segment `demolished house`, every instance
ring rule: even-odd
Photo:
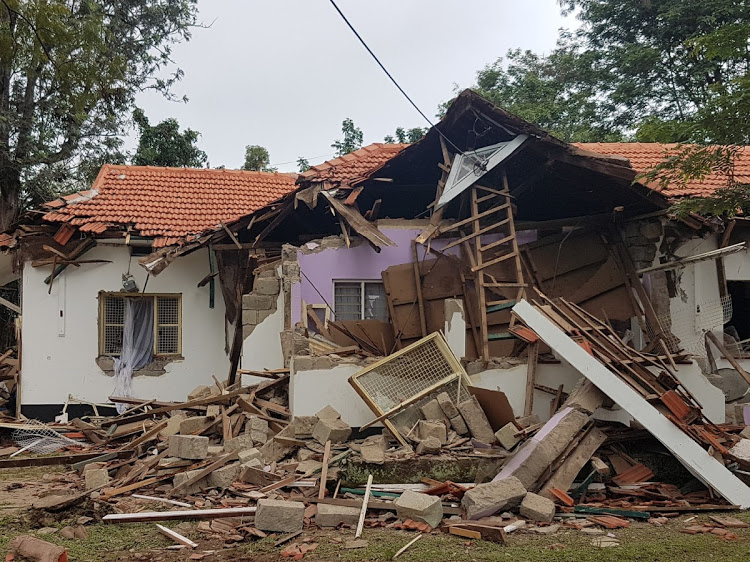
[[[229,369],[227,349],[234,335],[228,332],[238,310],[239,273],[249,260],[225,254],[222,245],[195,244],[200,236],[264,206],[293,189],[296,175],[276,173],[104,165],[89,191],[71,194],[45,204],[40,217],[23,225],[3,243],[12,249],[2,257],[19,280],[23,321],[20,335],[22,372],[18,380],[18,401],[25,416],[51,420],[68,403],[72,413],[92,410],[86,403],[103,405],[111,394],[149,396],[160,401],[181,397],[213,375],[224,378]],[[159,277],[138,266],[138,259],[182,241],[183,251]]]
[[[262,203],[256,194],[250,209],[207,217],[200,231],[134,230],[130,220],[75,212],[102,197],[106,189],[48,205],[42,220],[21,227],[8,242],[23,259],[23,339],[21,391],[23,405],[64,364],[46,357],[50,339],[73,337],[73,323],[31,318],[42,305],[87,307],[89,322],[99,312],[100,339],[112,322],[100,303],[127,282],[128,256],[140,255],[130,274],[143,295],[154,291],[154,338],[161,342],[160,295],[181,294],[182,372],[165,357],[164,373],[133,371],[132,390],[117,388],[111,378],[96,389],[79,373],[67,375],[65,391],[96,403],[112,401],[125,413],[72,422],[93,445],[76,466],[104,502],[143,487],[202,506],[201,494],[210,493],[236,509],[180,512],[169,518],[250,516],[225,531],[240,539],[326,526],[376,527],[388,519],[366,517],[369,512],[395,511],[399,520],[388,527],[426,531],[439,526],[454,535],[500,541],[524,522],[504,512],[514,510],[530,522],[581,517],[610,530],[654,514],[750,507],[748,363],[750,261],[746,220],[671,215],[676,198],[710,194],[721,182],[716,178],[664,190],[639,182],[639,174],[660,161],[672,146],[640,144],[568,144],[466,90],[451,104],[442,120],[413,145],[374,144],[311,168],[294,179],[277,173],[253,176],[279,190]],[[659,468],[629,456],[625,445],[641,440],[657,444],[660,463],[682,465],[689,481],[682,486],[655,481]],[[160,520],[162,513],[113,513],[108,520],[119,522]],[[137,167],[112,167],[113,183],[139,171]],[[97,245],[81,259],[70,251],[92,238]],[[105,377],[108,354],[99,350],[96,377]],[[108,268],[108,284],[91,276],[87,268]],[[70,497],[39,502],[42,508],[59,509]],[[46,341],[32,334],[33,323],[45,323]],[[460,521],[442,522],[447,515],[461,515]]]

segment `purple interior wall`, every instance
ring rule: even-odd
[[[292,286],[292,324],[300,323],[302,316],[302,300],[307,304],[327,304],[333,308],[333,282],[337,280],[381,280],[381,272],[391,266],[412,262],[413,258],[411,242],[421,233],[422,228],[409,229],[393,228],[382,226],[381,231],[398,245],[394,246],[383,246],[380,253],[375,252],[369,244],[361,243],[357,246],[328,249],[319,252],[306,254],[302,252],[297,253],[301,273],[301,282]],[[536,233],[532,231],[518,233],[518,243],[522,244],[536,239]],[[439,250],[448,243],[449,239],[439,239],[432,242],[432,246]],[[315,241],[302,246],[313,250],[316,246]],[[424,248],[418,245],[419,258],[423,260]],[[459,255],[458,247],[448,250],[452,255]],[[492,238],[488,236],[482,239],[488,242]]]

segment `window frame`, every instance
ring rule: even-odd
[[[360,290],[359,317],[358,321],[370,320],[365,318],[365,296],[366,298],[365,288],[366,284],[378,284],[383,288],[383,292],[385,295],[385,287],[382,279],[332,279],[333,312],[333,316],[336,321],[339,321],[336,310],[336,286],[338,283],[351,284],[360,284]],[[386,301],[386,319],[371,318],[371,320],[378,320],[382,322],[388,322],[390,319],[390,309],[389,311]]]
[[[119,357],[121,353],[115,354],[105,354],[105,334],[107,326],[124,326],[124,324],[106,323],[106,303],[107,297],[130,298],[153,298],[153,332],[153,358],[173,358],[182,357],[183,314],[182,309],[182,293],[127,293],[119,291],[99,291],[99,336],[98,349],[100,357]],[[158,319],[159,297],[177,299],[178,318],[177,329],[177,351],[173,353],[158,353],[159,337],[159,326],[175,326],[175,324],[159,324]]]

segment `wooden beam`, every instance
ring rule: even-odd
[[[0,297],[0,305],[4,306],[12,311],[17,313],[18,314],[22,314],[22,310],[21,307],[11,302],[4,298]]]
[[[324,499],[326,492],[326,483],[329,465],[330,456],[331,448],[331,440],[326,441],[322,463],[320,484],[318,496],[319,499]]]
[[[239,517],[256,514],[256,507],[242,507],[238,508],[228,508],[193,510],[184,510],[153,512],[145,512],[118,514],[111,514],[103,516],[103,521],[110,523],[121,523],[176,520],[209,519],[235,517]]]
[[[355,535],[355,539],[359,538],[362,534],[365,517],[366,516],[367,506],[369,501],[373,478],[372,474],[368,474],[368,479],[366,484],[365,493],[363,500],[358,523]]]
[[[536,375],[536,370],[538,358],[538,353],[539,341],[529,344],[528,349],[527,362],[527,371],[526,394],[524,408],[524,416],[528,416],[532,414],[533,408],[534,395]]]
[[[412,241],[413,266],[414,278],[417,300],[419,314],[421,334],[422,337],[427,336],[427,331],[426,314],[422,292],[420,268],[416,241]]]

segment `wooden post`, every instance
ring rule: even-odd
[[[529,344],[528,349],[527,377],[525,402],[524,411],[524,416],[528,416],[532,414],[533,408],[536,369],[538,358],[538,353],[539,341]]]

